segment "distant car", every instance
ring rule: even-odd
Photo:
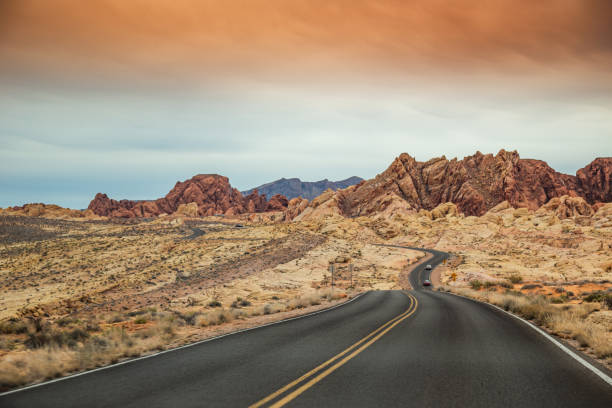
[[[432,270],[432,265],[428,264],[425,269],[428,270]]]
[[[423,286],[431,286],[431,281],[429,280],[424,280],[423,282]]]

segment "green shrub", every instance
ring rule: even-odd
[[[477,280],[473,280],[469,282],[469,283],[472,289],[477,290],[479,290],[482,286],[483,285],[481,281]]]
[[[612,308],[612,293],[608,293],[599,291],[601,292],[598,292],[592,293],[582,299],[585,301],[588,302],[602,302],[606,308]]]

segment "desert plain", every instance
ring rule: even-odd
[[[336,195],[330,191],[316,199],[309,208],[289,222],[278,213],[221,217],[193,217],[181,215],[130,219],[111,219],[47,206],[6,209],[0,215],[0,382],[5,389],[115,362],[240,329],[309,312],[343,302],[367,290],[390,289],[410,289],[407,277],[411,267],[427,255],[417,250],[385,247],[376,244],[389,244],[437,249],[451,253],[453,257],[433,275],[435,286],[487,300],[491,294],[521,296],[546,302],[546,306],[564,311],[581,310],[573,317],[588,324],[580,327],[597,340],[582,340],[575,328],[555,330],[557,334],[609,366],[612,359],[612,313],[609,302],[612,285],[612,204],[601,205],[596,211],[582,216],[581,199],[563,197],[532,211],[502,203],[480,216],[463,216],[452,203],[445,203],[430,211],[414,211],[395,202],[374,215],[349,218],[341,215],[335,203]],[[331,281],[330,264],[334,267],[334,286]]]

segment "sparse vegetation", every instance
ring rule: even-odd
[[[523,282],[523,278],[522,276],[517,274],[513,274],[507,279],[513,284],[518,284]]]
[[[600,302],[606,307],[609,309],[612,309],[612,293],[608,292],[607,292],[597,291],[599,292],[592,293],[584,297],[584,301],[589,302]]]
[[[469,282],[471,288],[475,290],[479,290],[483,285],[481,281],[479,280],[473,280]]]

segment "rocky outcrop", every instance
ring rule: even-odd
[[[540,160],[521,159],[516,151],[510,152],[502,150],[497,155],[477,153],[460,160],[448,160],[444,157],[432,159],[426,162],[419,162],[407,154],[400,155],[385,171],[374,178],[337,192],[335,198],[342,214],[349,217],[364,216],[384,211],[389,202],[388,197],[397,196],[407,202],[408,206],[416,211],[423,209],[431,211],[438,206],[447,202],[454,203],[461,214],[479,216],[498,205],[535,210],[555,197],[583,197],[587,204],[612,200],[610,182],[612,175],[612,158],[599,158],[573,176],[559,173]],[[570,211],[582,211],[573,206]],[[311,206],[321,198],[312,201]]]
[[[285,214],[285,218],[288,220],[292,220],[305,210],[304,209],[308,206],[309,202],[308,200],[303,198],[298,197],[290,200],[288,204],[288,207]]]
[[[4,210],[0,209],[0,214],[5,215],[37,217],[59,219],[74,219],[78,218],[95,219],[100,218],[90,210],[86,210],[84,211],[61,207],[53,204],[35,203],[31,203],[20,206],[9,207]]]
[[[189,215],[206,216],[221,214],[228,215],[234,215],[252,212],[278,211],[286,209],[288,203],[286,197],[276,195],[268,202],[265,195],[260,195],[256,190],[244,197],[237,189],[232,188],[227,177],[214,174],[196,175],[185,182],[177,182],[173,189],[164,197],[159,199],[150,201],[114,200],[109,198],[106,194],[98,193],[87,207],[96,214],[105,216],[126,218],[141,217],[153,217],[162,214],[171,214],[180,209],[181,214],[188,213]]]
[[[292,178],[288,179],[284,178],[262,185],[254,189],[242,193],[249,194],[255,190],[268,196],[279,194],[291,199],[300,197],[311,200],[318,196],[328,189],[335,191],[339,189],[343,189],[356,184],[363,180],[362,178],[353,176],[344,180],[336,181],[330,181],[326,179],[314,182],[306,182],[302,181],[298,178]]]
[[[591,216],[595,213],[592,207],[581,197],[575,197],[564,196],[560,197],[556,197],[552,199],[547,203],[542,206],[538,212],[545,211],[554,213],[559,219],[563,219],[581,216]]]
[[[578,184],[582,190],[582,194],[587,201],[592,204],[598,202],[603,203],[612,202],[612,158],[598,158],[586,166],[578,171],[576,176]]]

